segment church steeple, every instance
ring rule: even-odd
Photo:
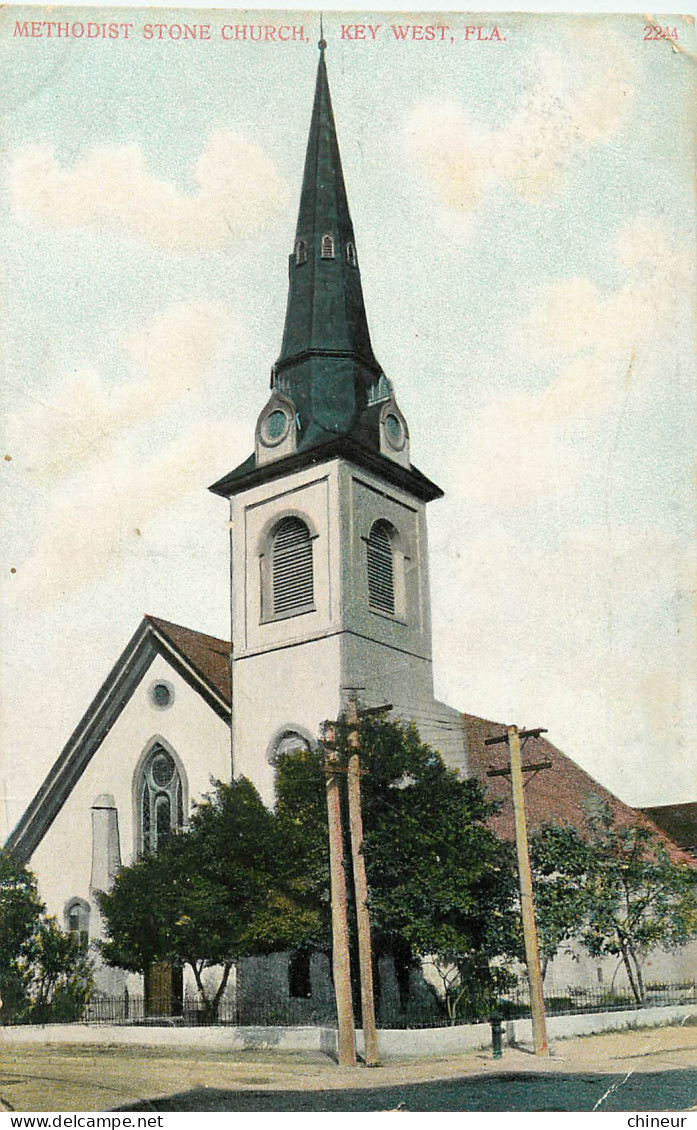
[[[309,461],[314,463],[339,455],[378,469],[383,476],[423,498],[438,498],[442,492],[410,464],[408,425],[395,400],[392,386],[375,357],[368,328],[355,238],[347,197],[327,75],[326,42],[322,39],[294,244],[289,259],[289,288],[281,351],[271,373],[271,395],[257,421],[254,456],[210,488],[226,497],[259,481],[275,478]]]
[[[343,365],[341,371],[347,385],[362,377],[361,384],[371,384],[380,373],[371,345],[362,291],[354,231],[349,209],[331,101],[325,57],[325,41],[321,39],[314,102],[305,162],[294,248],[289,261],[289,294],[281,353],[275,371],[290,375],[290,370],[307,360],[309,355],[350,358],[356,366],[350,375]],[[348,403],[335,405],[341,416],[349,409]],[[352,390],[360,402],[361,393]],[[330,422],[339,426],[339,419]]]

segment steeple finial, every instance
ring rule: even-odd
[[[322,54],[325,51],[327,46],[327,43],[324,37],[323,26],[323,17],[320,13],[320,38],[318,44],[319,49]]]

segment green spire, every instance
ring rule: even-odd
[[[381,370],[373,354],[364,305],[354,234],[347,198],[331,102],[325,58],[326,42],[321,39],[314,103],[307,149],[295,241],[289,264],[289,290],[282,349],[275,368],[275,384],[295,402],[300,418],[300,446],[319,442],[324,434],[345,434],[352,430],[368,401],[368,389],[378,381]]]

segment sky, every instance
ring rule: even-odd
[[[369,12],[325,15],[328,69],[373,345],[410,425],[412,461],[446,491],[429,509],[436,691],[451,705],[495,720],[548,728],[549,739],[628,803],[646,805],[695,800],[694,475],[694,29],[684,17],[661,15],[659,37],[638,16],[412,15]],[[0,14],[3,90],[2,242],[6,252],[3,352],[2,596],[0,822],[13,827],[145,612],[229,639],[227,509],[206,487],[247,457],[281,342],[287,279],[317,63],[318,17],[312,13],[113,9],[3,9]],[[15,35],[16,20],[133,24],[127,38]],[[287,42],[224,38],[237,25],[303,28]],[[398,37],[392,27],[440,26],[432,38]],[[172,38],[184,24],[197,27],[195,39]],[[348,25],[366,27],[364,39],[347,38]]]

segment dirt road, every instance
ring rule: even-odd
[[[436,1059],[390,1060],[378,1069],[341,1069],[321,1053],[238,1052],[231,1053],[111,1046],[24,1046],[12,1043],[10,1032],[0,1030],[0,1109],[23,1111],[78,1111],[134,1108],[151,1110],[386,1110],[402,1104],[409,1110],[591,1110],[599,1100],[599,1110],[682,1110],[697,1106],[697,1025],[693,1024],[611,1033],[556,1042],[549,1059],[537,1058],[526,1049],[505,1049],[503,1059],[496,1061],[485,1051]]]

